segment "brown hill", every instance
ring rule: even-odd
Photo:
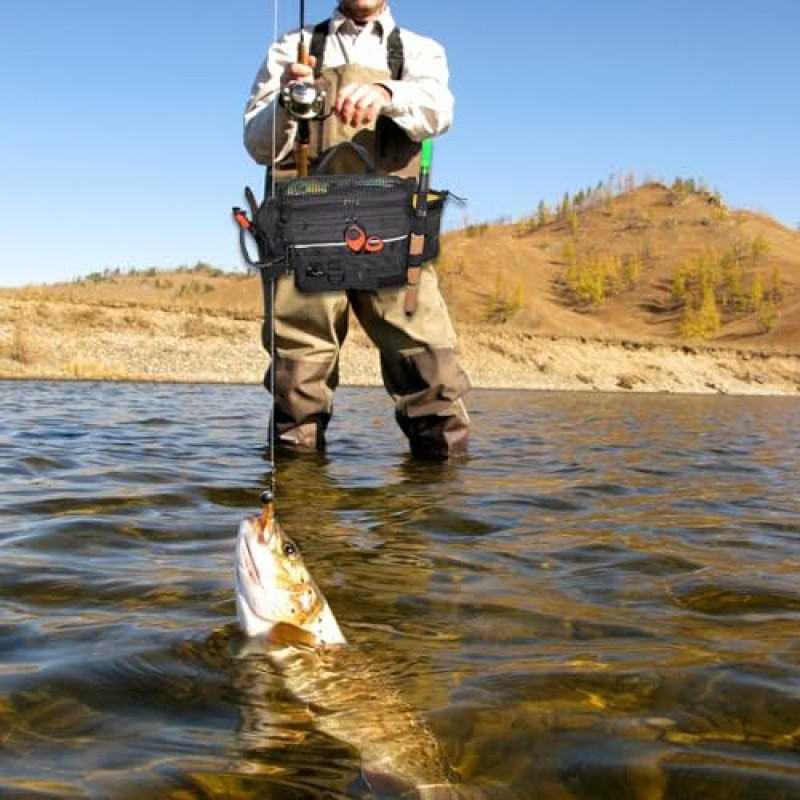
[[[524,385],[537,385],[550,368],[552,380],[542,385],[606,388],[647,382],[622,364],[608,380],[592,372],[594,356],[568,356],[575,365],[569,377],[553,372],[567,356],[542,353],[546,341],[620,343],[626,351],[670,347],[675,352],[727,352],[731,369],[757,383],[763,379],[736,366],[736,353],[787,356],[779,379],[797,387],[793,372],[800,356],[800,234],[758,213],[728,210],[718,196],[679,180],[672,187],[651,183],[619,193],[600,189],[566,198],[558,210],[541,206],[535,216],[513,224],[473,225],[445,234],[438,266],[442,287],[462,337],[462,346],[481,375],[487,361],[507,359],[511,367],[527,370]],[[210,339],[240,340],[247,353],[233,357],[255,365],[245,379],[257,379],[264,361],[258,349],[258,323],[263,310],[258,276],[244,273],[226,273],[201,264],[191,269],[98,273],[67,284],[0,289],[0,374],[219,379],[238,379],[230,370],[231,353],[210,361]],[[353,374],[356,381],[376,379],[377,371],[359,366]],[[491,372],[484,379],[494,386],[520,382]],[[369,349],[356,330],[352,337],[364,363]],[[709,374],[698,383],[712,390],[721,383]],[[176,348],[184,354],[181,369],[169,361]],[[134,343],[111,340],[124,334],[141,337]],[[654,371],[666,355],[663,350],[646,369]],[[104,341],[115,353],[100,357]],[[695,383],[687,380],[681,385],[690,391]]]
[[[678,190],[650,183],[632,191],[577,206],[573,203],[554,219],[541,224],[536,220],[501,226],[468,228],[448,236],[440,271],[456,318],[471,321],[486,319],[499,302],[510,307],[513,324],[538,333],[591,337],[679,341],[694,337],[682,336],[681,325],[687,307],[673,296],[673,284],[682,271],[702,262],[715,276],[720,329],[702,337],[708,342],[766,349],[800,350],[800,234],[754,212],[727,210],[717,196],[703,191]],[[572,266],[573,278],[590,277],[593,269],[602,271],[605,264],[607,288],[606,297],[596,304],[581,300],[566,284]],[[750,300],[759,279],[764,295],[773,292],[778,299],[771,301],[774,317],[770,325],[759,321],[760,310]],[[639,272],[626,283],[626,266]],[[732,297],[735,281],[739,280],[739,297]],[[729,309],[722,309],[727,296]]]

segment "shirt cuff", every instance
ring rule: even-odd
[[[404,85],[402,81],[379,81],[378,83],[389,91],[391,98],[389,104],[383,109],[383,113],[389,117],[395,117],[409,113],[412,109],[412,93],[407,83]]]

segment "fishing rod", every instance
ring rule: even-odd
[[[298,120],[296,166],[298,177],[308,176],[308,151],[310,136],[310,126],[307,118],[301,115]],[[298,63],[306,66],[310,66],[310,56],[308,47],[305,40],[305,0],[299,0],[300,28],[300,36],[298,46]],[[309,86],[302,82],[296,82],[295,90]],[[303,105],[308,105],[307,100]]]

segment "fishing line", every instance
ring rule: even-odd
[[[270,164],[273,166],[277,152],[277,109],[274,109],[272,116],[271,135],[271,157]],[[273,27],[272,38],[273,44],[277,43],[279,34],[278,26],[279,24],[279,0],[274,0],[273,5]],[[269,172],[269,184],[268,188],[270,195],[274,195],[276,180],[275,175],[275,171],[270,165]],[[275,102],[277,105],[277,96]]]
[[[269,311],[267,347],[270,359],[268,389],[270,394],[272,405],[270,413],[270,427],[268,439],[269,483],[261,496],[262,502],[273,502],[276,490],[276,460],[275,455],[276,445],[275,440],[276,434],[275,413],[275,301],[276,295],[275,286],[276,278],[268,280],[268,307]],[[274,164],[277,148],[277,113],[273,111],[271,130],[271,156],[270,165]],[[273,29],[272,36],[273,42],[277,42],[279,18],[278,13],[279,0],[273,0]],[[265,190],[270,196],[274,195],[276,180],[274,170],[271,165],[268,171],[268,179],[265,183]]]
[[[268,450],[269,465],[269,487],[262,492],[261,498],[264,503],[272,502],[275,494],[277,466],[275,456],[276,448],[275,363],[276,349],[275,318],[276,280],[274,276],[265,290],[268,299],[269,315],[267,336],[270,361],[268,387],[272,400]],[[274,99],[271,130],[271,158],[265,183],[265,198],[274,196],[276,186],[275,161],[277,153],[277,104],[281,89],[280,78],[277,93]],[[295,134],[298,143],[297,164],[298,176],[307,174],[308,120],[301,118],[296,121],[297,127]],[[299,0],[299,11],[300,19],[298,63],[309,64],[308,52],[305,42],[305,0]],[[279,0],[273,0],[273,44],[279,40]]]

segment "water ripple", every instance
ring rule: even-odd
[[[703,798],[794,800],[800,796],[798,720],[800,716],[800,503],[797,492],[800,408],[794,399],[475,392],[471,398],[473,457],[459,466],[411,462],[380,390],[340,389],[327,455],[278,462],[278,516],[298,542],[351,640],[375,662],[428,722],[466,783],[491,798],[677,800]],[[311,710],[287,692],[280,675],[248,656],[233,623],[232,548],[238,521],[255,510],[270,473],[263,439],[269,410],[259,387],[4,383],[0,395],[0,547],[0,798],[362,798],[368,796],[353,745],[319,733]]]

